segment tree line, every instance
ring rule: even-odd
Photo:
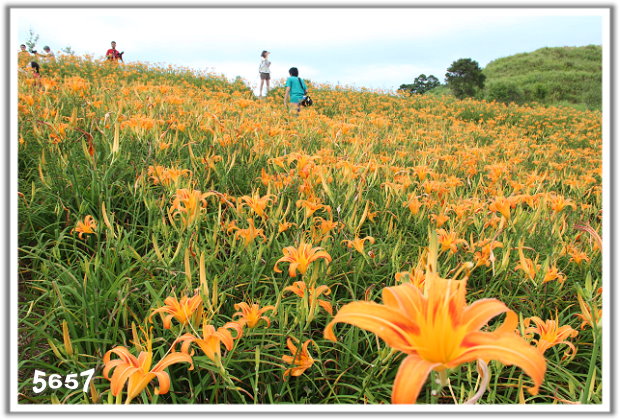
[[[453,62],[447,70],[445,77],[446,85],[458,99],[463,99],[467,97],[473,97],[484,88],[485,75],[477,62],[469,58],[463,58]],[[441,85],[439,80],[433,75],[428,76],[421,74],[416,78],[412,84],[401,84],[398,90],[403,90],[413,94],[423,94]]]

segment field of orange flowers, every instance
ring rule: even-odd
[[[18,108],[19,130],[19,402],[25,404],[551,404],[602,403],[602,204],[602,114],[566,108],[521,106],[426,96],[412,96],[312,85],[314,105],[297,115],[282,107],[282,86],[260,100],[241,82],[178,68],[154,68],[141,65],[116,66],[80,58],[65,58],[45,67],[41,82],[20,74]]]

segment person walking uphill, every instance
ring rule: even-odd
[[[262,92],[264,83],[266,82],[266,91],[265,96],[267,96],[269,90],[270,84],[270,66],[271,62],[268,59],[270,52],[265,50],[261,54],[262,59],[259,66],[260,82],[259,97],[262,96]]]
[[[291,109],[295,108],[299,114],[302,100],[303,100],[307,93],[307,88],[305,82],[299,77],[299,73],[297,67],[293,67],[289,69],[289,73],[290,77],[288,78],[285,85],[286,87],[286,91],[284,97],[284,103],[286,107],[289,103],[290,99],[290,105],[289,105]]]

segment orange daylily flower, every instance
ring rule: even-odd
[[[284,232],[293,226],[297,226],[297,224],[296,223],[288,222],[283,222],[278,224],[278,233]]]
[[[576,209],[576,205],[573,201],[569,199],[565,199],[562,195],[550,194],[548,196],[550,206],[554,213],[558,213],[562,211],[566,206],[572,207],[574,211]]]
[[[282,272],[278,267],[279,262],[289,262],[289,277],[296,277],[298,269],[302,275],[306,273],[309,264],[319,259],[324,259],[328,265],[332,260],[330,255],[320,247],[315,247],[302,241],[297,248],[290,246],[283,249],[284,256],[279,259],[274,266],[274,271],[278,273]]]
[[[234,341],[241,338],[243,330],[241,324],[237,322],[229,322],[217,329],[213,325],[207,324],[207,320],[203,320],[202,331],[202,337],[197,337],[189,333],[185,334],[177,339],[174,343],[183,342],[181,352],[188,353],[189,347],[194,341],[209,359],[219,364],[221,360],[221,345],[223,344],[229,352],[232,349]],[[236,331],[236,336],[233,337],[231,330]]]
[[[167,297],[164,301],[165,306],[162,307],[153,311],[149,317],[149,322],[155,313],[167,313],[163,320],[163,325],[165,329],[170,329],[171,325],[171,320],[174,318],[183,325],[188,324],[191,318],[195,320],[201,317],[202,313],[202,300],[201,295],[197,294],[191,298],[187,296],[183,296],[180,301],[175,297]]]
[[[295,346],[290,338],[287,338],[287,346],[293,356],[286,355],[281,357],[285,363],[295,365],[296,367],[287,368],[282,377],[291,376],[298,376],[302,375],[304,371],[312,366],[315,360],[310,355],[307,348],[309,344],[313,340],[309,339],[304,342],[301,349],[299,349]]]
[[[247,195],[240,197],[241,202],[240,207],[247,206],[253,210],[258,216],[264,219],[267,217],[265,210],[269,205],[271,203],[277,201],[277,197],[273,194],[268,194],[264,196],[260,197],[258,192],[254,192],[251,197]]]
[[[375,243],[375,239],[371,236],[367,236],[364,238],[355,237],[354,240],[344,240],[340,242],[346,244],[348,248],[353,248],[359,252],[359,253],[364,254],[364,242],[367,241],[373,244]]]
[[[574,262],[579,265],[583,262],[587,262],[591,260],[590,259],[585,252],[581,251],[577,248],[575,246],[569,245],[566,247],[566,251],[571,257],[569,261],[570,262]]]
[[[441,214],[432,214],[430,215],[430,219],[435,222],[435,223],[438,228],[442,226],[449,220],[450,220],[449,216],[443,213],[439,213]]]
[[[476,245],[481,246],[481,250],[474,253],[474,259],[476,263],[476,267],[484,265],[488,268],[495,259],[493,251],[496,248],[503,248],[503,244],[501,242],[492,240],[483,240]]]
[[[416,215],[419,211],[423,204],[419,201],[419,197],[414,194],[410,194],[407,201],[402,204],[403,207],[408,207],[410,211],[413,215]]]
[[[243,244],[245,247],[249,246],[257,237],[261,237],[264,243],[267,239],[262,228],[256,228],[254,224],[254,220],[250,218],[247,221],[249,225],[247,229],[241,229],[235,226],[233,227],[229,227],[229,230],[236,228],[237,230],[234,235],[235,239],[239,239],[241,236],[244,240]]]
[[[310,310],[313,312],[312,308],[316,308],[316,303],[331,315],[334,313],[330,302],[317,298],[322,295],[329,295],[331,292],[330,287],[323,285],[316,287],[309,287],[302,281],[295,281],[292,286],[285,287],[283,291],[289,291],[295,294],[301,298],[303,298],[306,293],[309,299]]]
[[[415,403],[423,385],[432,370],[441,371],[478,359],[499,361],[504,364],[514,364],[520,367],[532,378],[534,385],[528,390],[533,394],[537,394],[545,373],[546,365],[545,358],[516,333],[517,315],[497,299],[482,299],[467,305],[465,297],[466,278],[462,280],[440,278],[436,269],[437,247],[436,238],[431,246],[427,266],[424,292],[411,283],[384,288],[382,294],[384,304],[360,301],[347,304],[341,308],[334,318],[325,328],[324,337],[336,342],[333,325],[340,322],[348,323],[375,333],[391,347],[407,354],[399,369],[393,386],[392,403]],[[480,331],[489,321],[502,313],[508,314],[503,324],[492,332]]]
[[[540,264],[537,264],[538,260],[538,256],[534,262],[530,259],[525,257],[523,251],[523,247],[521,244],[518,248],[519,252],[520,262],[515,266],[515,270],[521,270],[527,275],[530,280],[534,280],[540,268]]]
[[[400,272],[395,274],[395,280],[398,282],[408,282],[414,285],[420,289],[420,290],[424,290],[424,285],[426,276],[424,270],[418,267],[412,267],[410,271],[406,271]]]
[[[187,227],[197,220],[203,211],[204,212],[207,205],[206,198],[214,194],[210,192],[204,193],[198,190],[182,189],[177,189],[175,197],[171,206],[169,209],[168,214],[171,221],[178,216],[180,216],[183,225]]]
[[[78,221],[75,228],[71,230],[71,233],[78,232],[79,239],[84,239],[83,236],[85,234],[94,234],[97,228],[97,223],[95,219],[91,215],[87,215],[84,219],[84,221]]]
[[[185,352],[174,352],[167,355],[161,360],[151,369],[152,358],[151,344],[149,340],[148,347],[148,351],[142,351],[137,358],[132,355],[126,347],[118,346],[106,352],[103,358],[104,367],[103,372],[104,378],[110,380],[111,384],[111,392],[113,396],[117,396],[122,390],[126,382],[127,384],[127,391],[126,404],[129,404],[135,397],[139,395],[154,378],[158,378],[159,388],[155,388],[155,393],[160,395],[165,394],[169,391],[170,385],[170,379],[169,374],[163,370],[172,364],[184,362],[190,363],[189,371],[193,369],[193,364],[191,356]],[[118,359],[111,360],[111,353],[118,355]],[[108,375],[112,369],[115,369],[111,379]]]
[[[147,174],[151,179],[155,185],[160,184],[164,186],[169,186],[173,184],[177,184],[181,176],[190,175],[191,177],[191,171],[186,169],[166,168],[162,166],[159,165],[155,166],[148,166]]]
[[[554,265],[548,269],[543,280],[543,283],[549,282],[555,280],[556,280],[561,284],[563,284],[566,279],[566,277],[563,273],[559,272],[558,268]]]
[[[565,354],[564,358],[575,355],[576,349],[573,344],[566,340],[568,338],[573,338],[577,336],[578,332],[568,325],[558,327],[558,319],[544,321],[540,318],[535,316],[524,319],[524,324],[527,328],[523,331],[527,337],[536,334],[540,337],[533,340],[536,345],[536,349],[542,354],[548,349],[556,345],[563,344],[568,345],[570,349]],[[533,322],[535,326],[529,326]]]
[[[427,175],[431,173],[430,169],[426,166],[417,166],[413,168],[414,172],[420,181],[424,181]]]
[[[310,218],[316,211],[321,210],[325,210],[329,214],[331,214],[331,207],[328,205],[323,205],[323,204],[308,200],[297,200],[296,205],[297,208],[304,207],[305,209],[305,217]]]
[[[319,230],[321,235],[326,235],[332,231],[332,230],[337,228],[342,225],[342,223],[324,219],[321,217],[314,218],[314,223],[313,227]]]
[[[452,231],[448,232],[444,229],[438,229],[437,231],[439,243],[442,251],[450,250],[452,253],[456,253],[458,250],[458,245],[463,244],[467,245],[467,241],[463,239],[457,239],[457,233]]]
[[[244,302],[234,305],[234,308],[240,312],[233,313],[233,317],[239,317],[236,321],[243,326],[247,326],[249,328],[253,328],[259,323],[261,319],[267,323],[267,327],[271,326],[270,325],[270,319],[266,316],[262,315],[267,311],[274,311],[276,306],[270,305],[260,308],[258,304],[252,304],[251,306]]]
[[[489,205],[489,210],[493,212],[499,212],[506,220],[510,220],[511,217],[510,210],[515,207],[515,203],[513,199],[502,197],[496,197],[494,201]]]

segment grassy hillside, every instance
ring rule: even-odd
[[[542,48],[530,53],[524,53],[498,59],[489,63],[483,71],[486,76],[485,99],[507,102],[525,103],[534,101],[545,104],[583,104],[589,108],[600,109],[602,97],[602,47],[597,45],[590,45],[582,47],[570,47]]]

